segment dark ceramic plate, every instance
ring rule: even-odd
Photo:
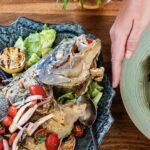
[[[110,109],[112,101],[112,99],[115,93],[111,86],[110,82],[106,74],[105,76],[102,85],[104,88],[104,93],[102,98],[99,104],[98,105],[98,114],[97,119],[93,127],[94,133],[95,136],[98,143],[101,144],[103,139],[103,138],[110,128],[113,122],[113,119],[111,115]],[[2,50],[6,47],[8,47],[13,46],[15,42],[19,36],[25,37],[29,35],[29,33],[30,33],[42,30],[43,26],[43,23],[41,23],[22,17],[10,25],[6,26],[0,26],[0,50]],[[56,46],[63,38],[67,37],[72,38],[70,37],[78,36],[82,34],[86,34],[89,37],[94,37],[93,35],[85,33],[85,32],[82,27],[78,24],[49,24],[49,27],[55,29],[57,32],[57,37],[54,46]],[[86,134],[84,138],[77,139],[76,150],[93,150],[93,145],[90,134],[89,130],[87,128],[86,133]],[[100,57],[98,64],[100,66],[103,64],[101,56]],[[8,77],[9,77],[7,73],[6,75]]]

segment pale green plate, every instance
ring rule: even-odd
[[[123,69],[121,79],[121,84],[120,86],[123,102],[128,113],[130,117],[139,130],[148,138],[150,139],[150,82],[147,81],[149,80],[148,76],[150,73],[150,28],[148,28],[143,34],[140,41],[135,53],[131,60],[125,60],[123,64]]]

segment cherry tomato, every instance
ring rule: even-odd
[[[17,133],[15,132],[11,134],[9,138],[9,141],[8,142],[10,146],[13,144],[14,140],[17,135]]]
[[[47,134],[47,130],[45,129],[40,129],[34,133],[34,137],[36,144],[39,144],[46,140]]]
[[[43,88],[39,85],[33,85],[29,87],[30,94],[33,95],[42,95],[44,99],[45,98],[47,97],[47,95]]]
[[[3,124],[1,122],[0,124],[0,135],[4,134],[6,130]]]
[[[7,127],[11,125],[12,121],[13,121],[11,117],[7,116],[2,120],[2,123]]]
[[[53,133],[52,134],[51,133],[47,139],[45,145],[46,143],[46,149],[49,150],[57,150],[59,146],[59,144],[60,142],[58,137],[57,134]]]
[[[3,141],[0,141],[0,150],[3,150]]]
[[[84,134],[84,128],[82,124],[78,123],[77,123],[74,125],[73,132],[76,137],[82,137]]]
[[[93,42],[93,39],[89,38],[86,39],[89,45],[90,44]]]
[[[8,115],[12,117],[13,119],[16,115],[18,110],[17,111],[17,107],[13,106],[10,106],[8,109]]]
[[[4,127],[0,129],[0,135],[5,133],[6,130],[5,127]]]

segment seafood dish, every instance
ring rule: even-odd
[[[97,67],[98,56],[100,55],[101,49],[101,43],[100,39],[91,39],[83,35],[69,39],[67,38],[61,41],[57,46],[53,48],[53,43],[57,34],[55,30],[44,27],[43,31],[31,34],[25,39],[19,37],[14,46],[6,48],[3,51],[0,55],[0,66],[2,70],[12,75],[11,79],[2,82],[6,83],[1,86],[0,97],[0,149],[9,150],[67,150],[74,150],[76,143],[76,137],[80,138],[84,138],[85,122],[90,125],[91,118],[96,117],[95,111],[103,93],[103,87],[97,83],[103,81],[104,71],[104,67]]]

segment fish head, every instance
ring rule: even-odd
[[[47,59],[52,59],[49,57],[53,57],[53,61],[44,61],[42,66],[40,70],[39,71],[39,81],[45,84],[47,84],[53,86],[58,86],[66,88],[71,88],[75,86],[79,85],[83,83],[90,78],[90,69],[92,65],[95,58],[100,54],[101,46],[101,42],[99,39],[93,40],[93,42],[89,44],[86,39],[86,35],[82,35],[69,40],[68,42],[62,43],[56,48],[58,50],[54,50],[51,55],[47,56]]]

